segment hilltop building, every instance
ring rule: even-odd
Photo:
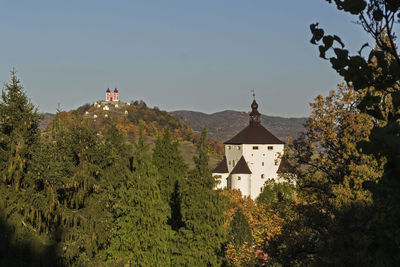
[[[116,102],[119,101],[119,94],[117,89],[116,87],[114,91],[112,94],[109,88],[107,88],[106,93],[106,101],[112,101]]]
[[[286,160],[282,158],[284,151],[284,142],[281,141],[261,125],[260,118],[261,114],[258,111],[258,105],[254,98],[251,106],[252,110],[249,116],[249,125],[232,138],[224,143],[225,154],[222,160],[213,171],[213,176],[219,181],[218,188],[225,188],[238,189],[242,192],[243,196],[249,196],[253,199],[257,198],[262,191],[265,181],[272,179],[279,181],[279,173],[288,171],[290,165]]]

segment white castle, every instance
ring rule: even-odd
[[[213,175],[219,182],[217,188],[221,188],[239,189],[243,196],[249,196],[255,200],[262,191],[265,182],[270,179],[280,180],[279,173],[283,173],[288,170],[290,166],[286,160],[282,158],[284,151],[284,142],[281,141],[260,124],[260,114],[258,111],[258,105],[254,99],[251,106],[252,110],[250,114],[249,125],[232,138],[224,143],[225,147],[225,155],[222,160],[213,171]]]

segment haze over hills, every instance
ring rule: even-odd
[[[210,114],[199,112],[183,110],[170,112],[170,114],[187,123],[194,131],[201,131],[202,128],[207,128],[210,136],[218,139],[219,141],[224,142],[236,134],[241,130],[248,125],[249,121],[248,113],[230,110],[227,110]],[[261,115],[261,123],[272,133],[281,140],[285,142],[287,136],[297,137],[304,129],[303,125],[307,118],[288,118],[273,116]]]

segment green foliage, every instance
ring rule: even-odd
[[[170,255],[168,252],[168,241],[171,235],[170,229],[167,224],[167,204],[163,200],[158,185],[160,179],[155,166],[152,164],[150,155],[148,152],[148,146],[144,144],[143,136],[141,135],[139,140],[135,147],[132,165],[132,172],[124,183],[119,194],[119,202],[115,205],[116,219],[116,224],[111,242],[110,253],[111,259],[117,263],[131,264],[137,266],[168,266],[170,263]]]
[[[260,194],[257,199],[257,203],[260,203],[268,206],[269,207],[277,207],[276,205],[283,202],[291,202],[295,195],[295,189],[293,185],[293,184],[286,182],[277,183],[273,180],[269,180],[265,182],[262,192]]]
[[[224,213],[226,210],[226,200],[219,190],[214,190],[215,180],[212,176],[208,166],[208,159],[206,137],[206,131],[204,130],[201,136],[201,140],[198,144],[198,156],[194,159],[196,164],[195,169],[192,170],[182,189],[182,216],[185,227],[180,232],[178,238],[183,247],[180,250],[181,256],[174,265],[180,265],[185,264],[189,266],[205,266],[209,265],[214,266],[221,264],[223,257],[222,245],[226,242],[226,231],[223,225],[226,220]]]
[[[25,94],[15,71],[11,71],[11,82],[4,85],[0,105],[0,174],[2,181],[9,185],[14,187],[17,192],[21,187],[25,188],[28,186],[27,181],[24,181],[25,175],[29,166],[32,155],[32,148],[37,144],[39,137],[39,131],[38,127],[40,118],[36,108],[32,105]]]
[[[252,243],[252,236],[251,229],[247,220],[245,216],[240,209],[237,209],[234,215],[233,219],[230,224],[230,228],[231,228],[229,236],[230,242],[231,243],[235,245],[235,247],[241,247],[246,241],[250,246]]]

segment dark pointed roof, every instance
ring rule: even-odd
[[[117,87],[116,89],[115,87],[114,93],[118,93]]]
[[[223,143],[226,144],[284,144],[284,142],[283,142],[276,137],[260,124],[258,125],[250,124],[235,136],[229,140]]]
[[[251,105],[252,110],[249,116],[249,125],[240,132],[235,136],[223,144],[285,144],[266,129],[266,128],[261,125],[260,120],[261,115],[258,111],[258,104],[254,99]]]
[[[108,93],[110,93],[110,89],[108,87],[106,91]]]
[[[242,156],[234,168],[231,172],[231,174],[250,174],[252,173],[249,168],[243,156]]]
[[[281,162],[280,163],[279,167],[277,171],[277,173],[289,173],[293,172],[293,168],[286,158],[282,158]]]
[[[225,155],[222,160],[213,171],[213,173],[229,173],[227,165],[227,161]]]

